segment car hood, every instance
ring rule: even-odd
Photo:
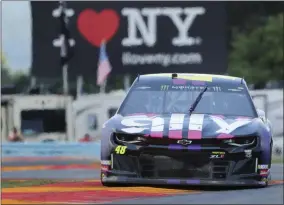
[[[114,130],[116,133],[139,134],[146,136],[158,138],[166,138],[179,139],[183,138],[190,139],[213,138],[230,138],[240,136],[255,135],[260,125],[264,123],[258,118],[252,118],[240,116],[225,116],[219,115],[197,114],[193,114],[190,116],[187,114],[167,114],[163,115],[145,114],[134,114],[136,115],[127,116],[115,115],[111,120],[114,126]]]

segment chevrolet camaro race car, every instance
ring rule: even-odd
[[[135,80],[123,102],[115,115],[104,123],[102,130],[101,151],[101,183],[107,187],[116,184],[153,184],[206,185],[255,186],[266,187],[270,178],[270,172],[273,141],[272,140],[271,123],[267,120],[263,111],[256,109],[249,93],[245,80],[240,78],[220,75],[192,74],[151,74],[138,76]]]

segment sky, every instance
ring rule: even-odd
[[[31,64],[31,20],[30,5],[28,1],[2,1],[2,46],[2,50],[7,60],[8,66],[14,71],[21,71],[28,72],[30,68]]]

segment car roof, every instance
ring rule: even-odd
[[[242,78],[224,75],[207,74],[191,73],[159,73],[155,74],[148,74],[140,75],[137,79],[139,82],[144,83],[156,81],[163,83],[169,82],[172,78],[173,74],[177,76],[175,79],[183,79],[191,81],[203,81],[216,84],[233,84],[237,85],[242,84],[246,84],[245,80]]]

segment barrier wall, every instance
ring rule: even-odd
[[[53,142],[43,143],[34,143],[28,142],[30,143],[3,143],[1,151],[2,153],[2,158],[13,157],[70,157],[87,158],[100,159],[100,142],[84,143]]]
[[[283,89],[273,89],[271,90],[251,90],[250,92],[253,96],[258,95],[266,95],[268,98],[267,111],[267,117],[270,121],[272,124],[274,136],[282,137],[283,135]],[[256,107],[265,111],[264,99],[262,98],[254,98],[254,103]]]
[[[32,143],[6,143],[2,144],[1,155],[2,153],[2,158],[33,157],[60,157],[89,158],[95,160],[100,160],[100,142],[86,143],[65,143],[61,142],[49,143]],[[281,151],[278,153],[273,150],[273,158],[279,158],[283,159],[283,146],[279,146]],[[277,142],[274,146],[274,150],[277,144]]]

